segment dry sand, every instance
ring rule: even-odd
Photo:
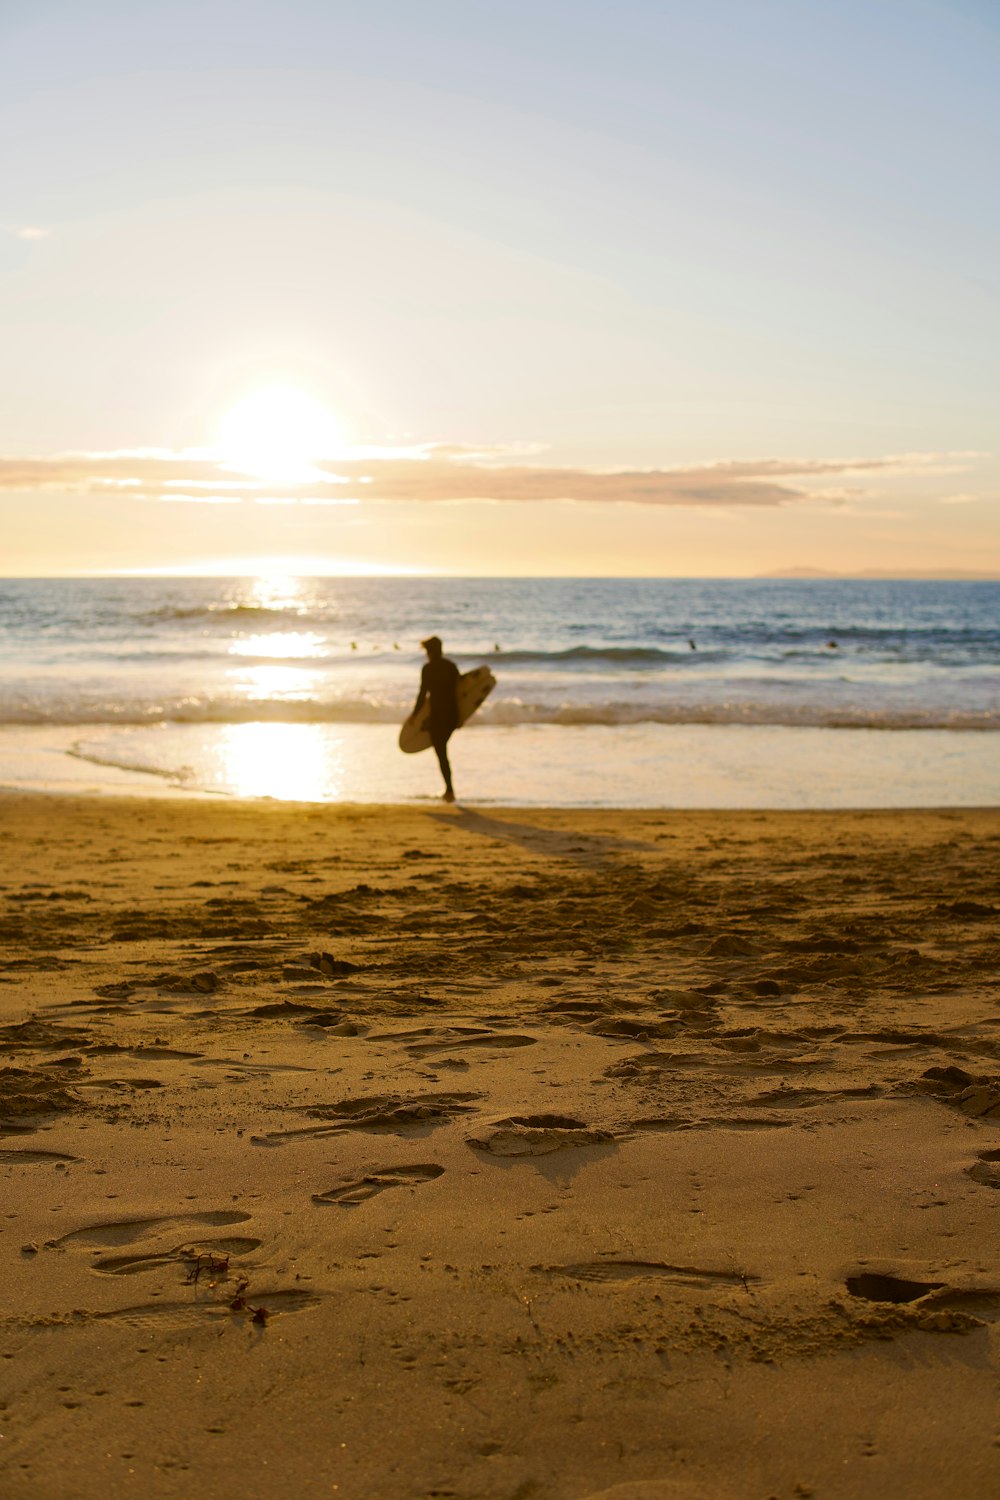
[[[893,813],[504,813],[9,796],[0,801],[0,1487],[7,1500],[136,1496],[645,1500],[984,1496],[999,1492],[1000,810]]]

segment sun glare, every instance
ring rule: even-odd
[[[239,797],[267,796],[280,800],[318,801],[338,796],[343,773],[343,757],[336,747],[325,747],[314,725],[283,723],[247,723],[226,726],[221,737],[218,755],[219,767],[225,787]]]
[[[245,657],[300,659],[319,658],[325,656],[324,638],[316,632],[274,632],[249,635],[234,641],[229,648],[229,654]]]
[[[330,412],[317,400],[295,387],[274,385],[259,390],[238,403],[225,414],[219,428],[219,447],[227,463],[239,472],[274,483],[299,483],[327,477],[315,467],[317,460],[334,456],[344,443],[344,430]]]
[[[270,569],[258,573],[249,580],[249,592],[245,602],[249,605],[268,610],[298,611],[303,603],[304,593],[300,576]]]

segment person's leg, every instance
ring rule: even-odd
[[[445,785],[445,799],[449,801],[454,800],[454,794],[449,760],[447,752],[447,745],[450,733],[440,729],[432,728],[432,743],[435,750]]]

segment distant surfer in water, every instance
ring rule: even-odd
[[[410,718],[416,718],[428,696],[430,700],[429,732],[445,784],[444,801],[454,802],[455,798],[447,749],[448,740],[458,725],[457,688],[460,674],[455,664],[444,656],[440,637],[432,636],[421,643],[429,659],[422,669],[420,690]]]

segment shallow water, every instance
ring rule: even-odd
[[[459,799],[478,806],[705,808],[792,808],[984,806],[1000,804],[1000,759],[994,734],[944,731],[837,730],[775,726],[645,724],[612,727],[521,726],[507,729],[469,726],[452,739],[451,757]],[[437,797],[442,787],[433,752],[406,757],[397,750],[394,729],[381,725],[238,724],[131,727],[9,729],[0,733],[0,785],[68,790],[176,795],[177,791],[284,800],[396,803]]]

